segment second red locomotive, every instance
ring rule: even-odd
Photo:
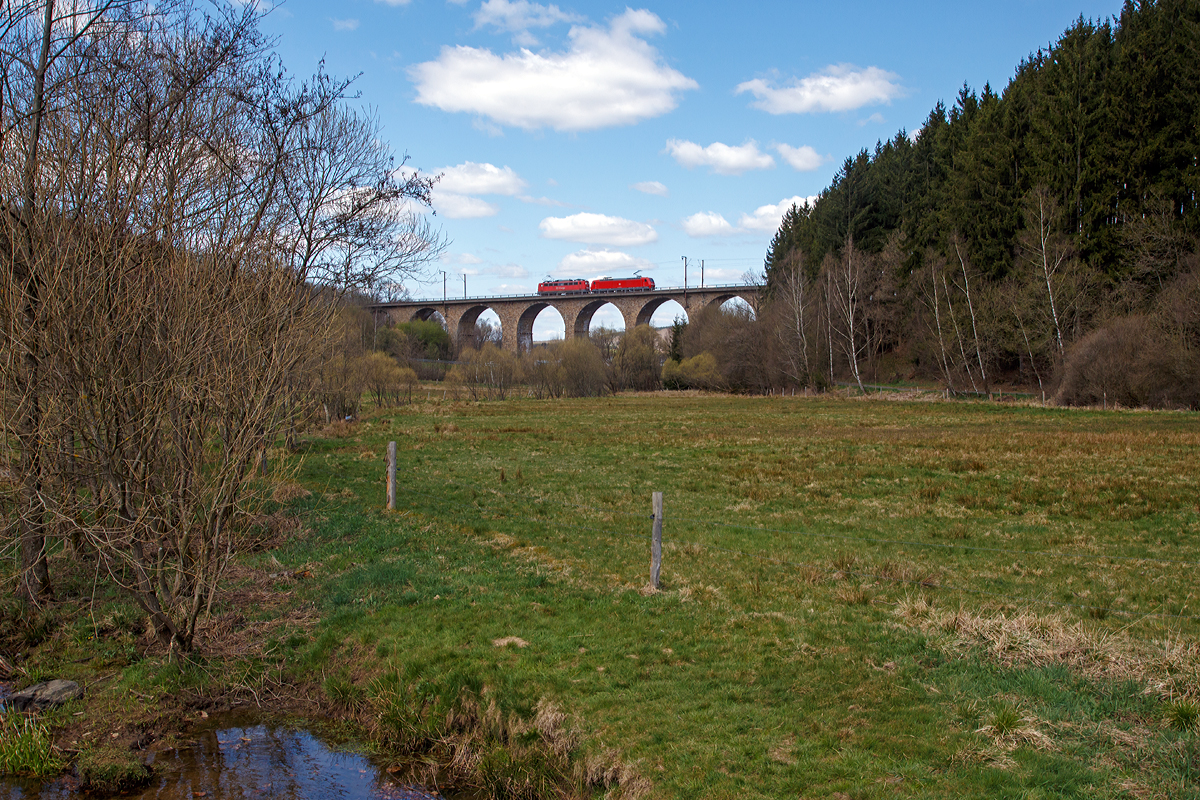
[[[602,292],[647,291],[655,289],[655,283],[652,278],[638,276],[629,278],[618,278],[604,277],[591,282],[591,292]]]

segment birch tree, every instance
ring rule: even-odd
[[[785,368],[789,378],[802,385],[810,387],[813,383],[813,370],[810,358],[811,343],[810,339],[814,322],[812,318],[813,292],[809,284],[804,266],[804,254],[797,249],[782,257],[776,268],[775,296],[782,312],[781,319],[775,330],[784,352]]]

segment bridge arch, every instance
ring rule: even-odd
[[[429,306],[416,308],[408,321],[427,321],[434,320],[439,321],[444,327],[447,322],[439,309]]]
[[[473,338],[477,322],[483,313],[490,310],[495,311],[487,304],[476,304],[464,310],[459,318],[455,338],[455,344],[460,347]],[[503,334],[503,321],[501,317],[501,329]]]
[[[661,306],[669,302],[675,301],[680,307],[686,317],[691,318],[686,309],[679,303],[677,298],[667,297],[660,297],[651,299],[638,310],[635,319],[635,325],[639,326],[644,324],[649,325],[654,314]]]
[[[554,310],[564,322],[564,337],[566,339],[565,316],[555,303],[548,302],[535,302],[527,306],[518,317],[517,324],[517,352],[527,352],[533,345],[534,325],[537,318],[545,309],[550,308]]]
[[[732,292],[730,293],[722,293],[709,298],[704,305],[704,309],[713,308],[719,308],[729,301],[736,299],[741,301],[747,305],[756,319],[757,315],[757,308],[756,304],[757,296],[753,294],[747,296],[743,293]]]
[[[579,311],[574,323],[573,332],[573,337],[589,338],[592,321],[596,313],[606,305],[612,305],[620,313],[628,328],[627,316],[621,308],[607,298],[594,300],[585,304]]]

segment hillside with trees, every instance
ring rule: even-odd
[[[1127,1],[1118,18],[1097,23],[1080,17],[1054,44],[1022,61],[1005,90],[962,88],[949,108],[939,101],[916,133],[901,130],[891,139],[848,158],[815,203],[788,211],[766,254],[765,269],[771,299],[766,314],[778,345],[774,367],[799,384],[893,379],[897,375],[937,380],[952,390],[987,392],[998,383],[1038,387],[1065,402],[1109,402],[1196,407],[1200,404],[1200,222],[1195,191],[1200,179],[1200,3],[1194,0]]]

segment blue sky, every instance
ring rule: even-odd
[[[1120,12],[1118,0],[967,2],[712,3],[664,1],[630,5],[602,2],[533,3],[526,0],[289,0],[268,14],[264,25],[291,73],[309,75],[321,60],[332,75],[355,76],[359,102],[377,114],[387,141],[419,171],[444,175],[435,194],[435,224],[452,243],[429,283],[409,282],[413,297],[441,297],[444,269],[450,295],[462,296],[464,274],[469,295],[528,293],[545,277],[623,276],[639,270],[661,285],[683,285],[683,256],[689,257],[688,284],[699,284],[701,259],[707,284],[738,282],[746,271],[758,271],[783,209],[827,186],[844,159],[901,129],[915,132],[939,98],[950,105],[963,83],[1003,90],[1021,59],[1054,41],[1079,15],[1098,20]],[[535,326],[536,339],[562,334],[562,321],[548,309]],[[620,326],[619,315],[600,313],[592,323]],[[654,321],[664,325],[681,309],[662,308]]]

